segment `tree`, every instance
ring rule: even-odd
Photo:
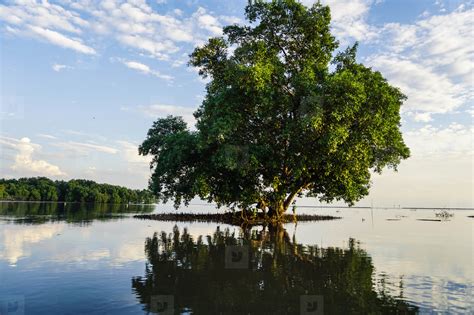
[[[8,197],[8,195],[6,191],[6,185],[2,184],[0,184],[0,198],[1,200],[9,198]]]
[[[31,190],[29,195],[29,199],[27,200],[34,201],[41,201],[41,194],[39,190],[35,188]]]
[[[134,190],[123,187],[106,184],[99,184],[93,181],[87,180],[70,180],[69,182],[61,181],[53,181],[44,177],[33,177],[33,178],[7,179],[0,179],[0,200],[33,201],[58,201],[77,202],[110,203],[127,203],[131,202],[136,203],[151,203],[155,201],[153,195],[147,190]]]
[[[371,171],[380,173],[385,166],[396,169],[401,160],[409,157],[409,150],[404,143],[400,129],[400,109],[405,97],[398,88],[391,86],[381,74],[356,61],[357,43],[336,55],[338,44],[330,32],[330,9],[319,2],[308,8],[293,0],[270,1],[250,1],[245,10],[249,25],[232,25],[224,28],[224,37],[212,38],[202,47],[196,48],[190,56],[190,65],[198,67],[200,75],[211,79],[206,88],[207,94],[202,104],[194,115],[197,121],[196,131],[190,131],[182,118],[170,116],[156,120],[139,149],[141,155],[152,155],[150,189],[162,200],[174,199],[176,207],[183,201],[186,205],[194,196],[223,205],[245,209],[252,207],[268,212],[268,216],[278,220],[297,196],[303,195],[316,197],[323,201],[343,200],[350,205],[369,193]]]

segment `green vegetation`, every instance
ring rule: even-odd
[[[150,191],[146,190],[134,190],[119,186],[104,184],[100,184],[90,180],[86,180],[54,181],[44,177],[37,177],[35,178],[5,179],[0,179],[0,200],[23,201],[48,201],[81,202],[108,203],[114,204],[129,203],[150,203],[154,202],[154,198]]]
[[[251,212],[259,210],[269,219],[278,221],[297,196],[311,196],[327,202],[342,200],[351,205],[369,193],[371,172],[380,172],[386,167],[396,169],[401,160],[409,157],[409,150],[404,143],[400,129],[400,109],[405,97],[398,88],[391,86],[382,74],[356,62],[357,43],[336,55],[338,44],[330,32],[330,9],[318,2],[309,8],[293,0],[275,1],[250,1],[246,8],[247,26],[233,25],[224,28],[224,37],[211,38],[206,45],[195,50],[191,55],[190,65],[198,67],[200,75],[211,79],[206,88],[207,93],[202,104],[194,115],[197,120],[196,131],[189,130],[181,117],[168,116],[154,122],[139,150],[140,154],[153,156],[150,189],[162,202],[173,198],[176,207],[196,197],[225,206]]]

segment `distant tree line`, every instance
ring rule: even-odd
[[[68,181],[56,181],[43,177],[36,177],[32,178],[8,179],[0,179],[0,200],[25,201],[48,201],[81,202],[108,203],[114,204],[129,203],[151,203],[156,200],[149,190],[139,190],[129,189],[125,187],[107,184],[100,184],[90,180],[76,179]]]

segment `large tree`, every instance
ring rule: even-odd
[[[206,87],[207,94],[202,104],[194,115],[197,121],[196,130],[189,130],[182,118],[170,116],[156,120],[139,149],[140,154],[153,156],[150,189],[162,200],[174,199],[176,206],[197,196],[217,204],[244,209],[255,208],[268,212],[268,216],[278,219],[298,195],[318,197],[322,201],[343,200],[350,205],[369,193],[371,171],[381,172],[384,167],[396,168],[400,161],[409,156],[409,150],[404,143],[400,129],[400,109],[405,97],[398,88],[391,86],[380,73],[356,61],[357,44],[336,54],[338,44],[330,31],[330,8],[317,2],[310,9],[294,0],[250,1],[245,10],[248,24],[226,26],[223,31],[223,37],[212,38],[202,47],[196,48],[191,55],[190,64],[199,69],[200,75],[211,80]]]

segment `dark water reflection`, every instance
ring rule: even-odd
[[[83,225],[87,225],[91,223],[95,220],[102,221],[116,220],[124,217],[128,214],[143,213],[150,213],[155,209],[155,205],[111,204],[75,203],[39,202],[0,202],[0,212],[1,220],[18,224],[43,224],[43,223],[64,221],[68,223]]]
[[[195,239],[189,234],[186,228],[181,231],[176,226],[171,234],[155,234],[145,242],[146,262],[145,275],[132,278],[132,288],[137,297],[144,306],[145,311],[152,312],[163,311],[168,314],[187,312],[194,314],[312,314],[331,314],[403,314],[416,313],[418,309],[403,301],[403,281],[399,296],[390,295],[383,287],[374,283],[374,268],[371,258],[355,239],[349,239],[347,248],[310,246],[297,243],[294,237],[290,237],[282,227],[270,230],[263,228],[237,232],[232,232],[218,228],[212,235],[200,236]]]

